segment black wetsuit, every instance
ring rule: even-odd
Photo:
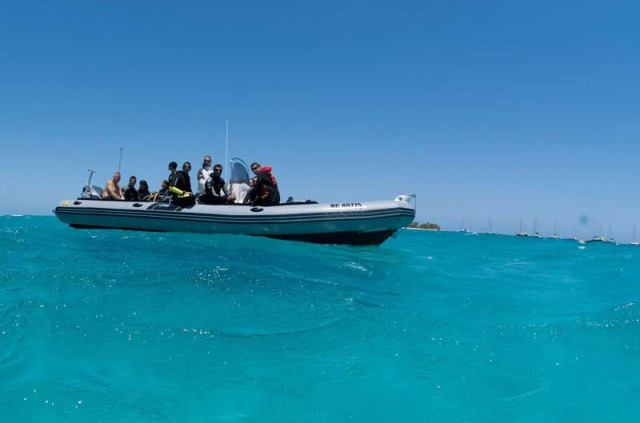
[[[210,179],[209,177],[205,183],[205,194],[199,196],[199,201],[204,204],[227,204],[228,195],[225,188],[226,184],[223,178],[221,178],[219,174],[212,173]]]
[[[190,176],[183,171],[177,171],[173,178],[173,180],[170,186],[173,186],[183,191],[188,192],[192,192]]]
[[[181,171],[177,171],[174,177],[173,184],[171,185],[185,192],[192,192],[191,186],[191,182],[188,173]],[[192,194],[188,196],[181,196],[173,195],[172,203],[178,205],[182,207],[190,206],[196,203],[196,197]]]
[[[138,201],[140,200],[140,196],[137,190],[133,187],[129,185],[125,190],[124,193],[124,199],[127,201]]]
[[[177,172],[173,172],[168,176],[167,181],[169,184],[169,186],[173,186],[173,185],[175,181],[176,175],[177,177]]]
[[[139,199],[140,201],[144,201],[146,197],[150,196],[151,194],[148,190],[144,190],[140,189],[138,191]]]
[[[249,193],[249,197],[253,205],[269,206],[280,204],[280,196],[278,187],[276,182],[270,171],[262,170],[256,175],[257,177],[256,182]]]

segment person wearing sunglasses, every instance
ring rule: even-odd
[[[266,166],[262,167],[259,163],[255,162],[251,164],[251,170],[257,176],[249,194],[250,203],[253,205],[268,206],[280,204],[280,197],[278,184],[270,166]]]
[[[216,164],[213,168],[210,178],[205,182],[205,194],[198,196],[198,202],[202,204],[229,204],[234,202],[236,198],[234,194],[230,192],[229,186],[221,176],[223,168],[221,164]]]

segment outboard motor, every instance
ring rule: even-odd
[[[82,192],[79,199],[83,199],[102,200],[102,189],[98,187],[94,187],[91,183],[92,175],[97,172],[89,169],[90,174],[87,185],[83,186]]]

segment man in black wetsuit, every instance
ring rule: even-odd
[[[138,191],[135,187],[136,181],[137,183],[137,179],[135,176],[131,176],[129,181],[129,185],[127,187],[124,192],[124,199],[127,201],[138,201],[140,200]]]
[[[254,162],[251,166],[251,169],[256,176],[256,180],[249,194],[250,203],[254,205],[268,206],[280,204],[280,196],[277,182],[274,175],[271,172],[271,167],[269,166],[262,167],[259,163]]]
[[[229,192],[229,186],[221,176],[222,174],[222,165],[216,163],[209,177],[204,184],[205,193],[198,197],[198,201],[203,204],[226,204],[233,203],[236,198],[234,194]]]
[[[172,182],[173,183],[176,176],[177,164],[175,161],[171,161],[168,166],[168,170],[170,171],[170,174],[167,179],[169,186],[172,186]]]
[[[190,178],[189,173],[191,169],[191,165],[190,162],[184,162],[183,166],[181,171],[176,172],[173,178],[173,181],[170,181],[170,185],[179,189],[186,193],[192,193],[191,182]]]

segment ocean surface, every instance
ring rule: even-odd
[[[640,422],[640,247],[608,244],[579,244],[573,241],[404,230],[379,247],[327,246],[250,237],[71,229],[51,217],[0,217],[0,422],[17,422]]]

